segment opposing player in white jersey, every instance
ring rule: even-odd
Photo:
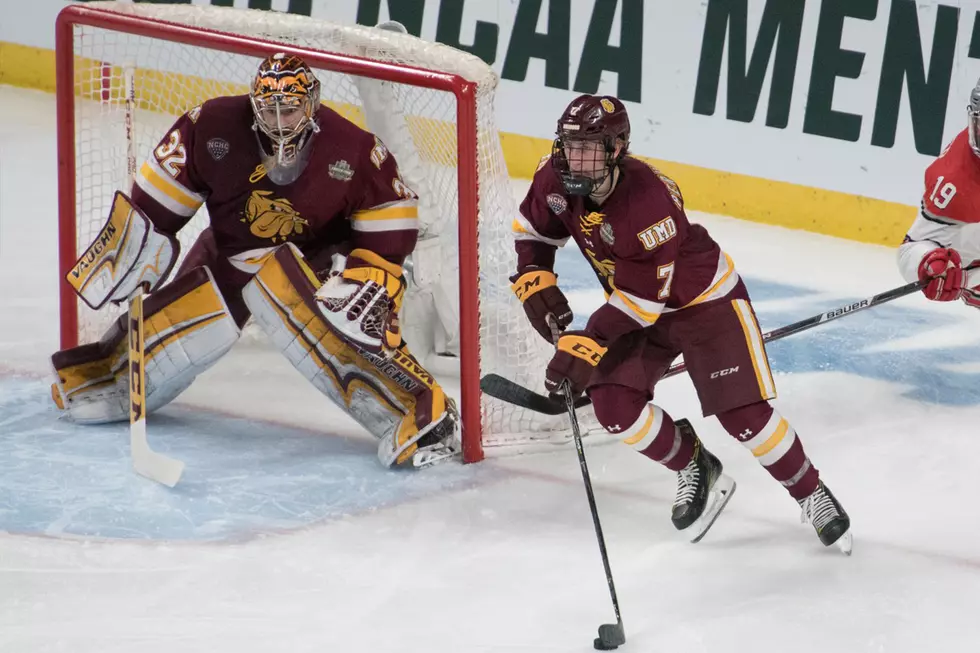
[[[955,137],[925,171],[925,187],[919,214],[911,226],[898,252],[899,269],[906,281],[929,280],[922,292],[932,301],[961,301],[980,309],[980,270],[968,271],[963,269],[980,261],[980,81],[972,91],[967,109],[967,127]]]

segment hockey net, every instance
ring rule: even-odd
[[[380,136],[398,160],[403,177],[420,195],[421,238],[413,260],[403,323],[414,353],[443,381],[456,365],[463,426],[464,458],[469,461],[482,459],[484,447],[560,442],[568,438],[565,419],[537,415],[480,394],[479,377],[492,371],[537,389],[551,351],[528,325],[518,302],[512,297],[508,277],[515,267],[510,228],[517,209],[494,118],[495,73],[481,59],[449,47],[380,28],[342,25],[298,15],[204,6],[95,2],[67,7],[59,16],[57,33],[59,123],[61,263],[63,275],[95,236],[107,216],[114,190],[130,188],[126,157],[131,142],[139,164],[178,116],[214,96],[245,93],[260,59],[283,48],[301,55],[314,67],[321,82],[321,101]],[[92,312],[62,284],[62,347],[97,340],[115,317],[111,311]],[[185,253],[209,220],[204,209],[178,235]],[[134,134],[127,139],[126,110],[134,116]]]

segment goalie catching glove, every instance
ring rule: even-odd
[[[534,329],[550,343],[553,342],[548,317],[552,315],[559,330],[564,330],[572,321],[573,315],[566,298],[557,285],[557,276],[550,270],[539,268],[530,268],[511,277],[512,289],[522,304],[528,319]]]
[[[369,353],[390,357],[402,342],[399,321],[399,315],[405,291],[405,281],[401,267],[366,249],[355,249],[347,257],[343,272],[332,272],[323,285],[316,291],[316,298],[328,323],[353,343]]]
[[[567,379],[573,396],[580,394],[585,390],[593,372],[607,351],[607,348],[602,346],[586,331],[571,331],[562,334],[558,339],[557,350],[547,367],[545,385],[550,393],[559,394],[562,390],[562,383]]]
[[[86,304],[94,310],[100,309],[108,302],[125,302],[140,285],[150,293],[166,280],[179,254],[179,243],[172,236],[158,232],[152,223],[125,193],[116,191],[107,221],[93,243],[89,246],[66,276],[66,280]]]

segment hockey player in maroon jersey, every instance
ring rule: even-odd
[[[145,307],[148,411],[164,406],[231,348],[251,315],[276,346],[313,384],[379,439],[378,456],[386,466],[408,462],[420,451],[454,439],[456,419],[452,401],[401,342],[398,315],[405,288],[402,263],[415,247],[418,232],[417,197],[401,178],[394,158],[379,139],[320,103],[320,86],[311,68],[297,57],[280,53],[262,60],[248,94],[210,99],[180,117],[139,170],[129,196],[118,192],[107,225],[67,279],[92,308],[125,301],[140,284],[151,291]],[[127,419],[124,324],[121,318],[101,341],[57,353],[52,358],[58,378],[53,390],[56,402],[74,421],[93,423]],[[211,222],[194,243],[172,282],[164,284],[180,250],[175,236],[204,205]]]
[[[906,281],[929,280],[923,291],[927,298],[936,301],[951,301],[959,299],[971,306],[980,307],[980,270],[969,272],[963,269],[980,261],[980,189],[980,83],[972,90],[967,108],[967,128],[961,131],[925,171],[925,187],[919,214],[911,226],[898,252],[899,268]]]
[[[556,249],[571,238],[591,265],[608,299],[592,314],[583,330],[562,332],[546,374],[546,387],[556,393],[567,379],[573,393],[588,392],[600,423],[647,457],[678,473],[678,488],[671,515],[674,525],[698,542],[718,516],[736,487],[724,473],[722,463],[704,447],[688,420],[676,420],[653,402],[655,385],[678,354],[683,355],[706,417],[714,414],[729,433],[741,442],[801,506],[804,521],[813,525],[822,543],[850,551],[849,519],[806,454],[798,434],[768,401],[777,396],[762,337],[745,287],[732,262],[703,227],[688,220],[678,185],[654,168],[628,154],[630,127],[625,106],[617,98],[583,95],[573,100],[560,117],[552,154],[537,171],[514,224],[519,266],[512,285],[534,327],[550,341],[549,320],[564,330],[573,317],[553,270]]]

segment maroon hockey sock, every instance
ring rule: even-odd
[[[621,436],[624,442],[651,459],[674,471],[682,469],[689,463],[693,455],[694,438],[676,428],[674,422],[669,415],[651,402],[649,395],[628,387],[610,384],[592,387],[589,392],[598,421],[608,432]]]
[[[802,444],[793,427],[766,402],[762,401],[722,413],[717,416],[725,430],[749,449],[770,475],[785,487],[793,498],[798,500],[806,497],[816,489],[819,481],[819,473],[806,454]]]

